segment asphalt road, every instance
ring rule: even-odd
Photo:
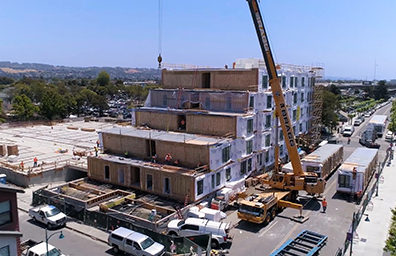
[[[66,228],[60,228],[62,229],[48,231],[49,235],[53,233],[58,231],[62,231],[64,235],[64,239],[59,239],[58,233],[50,238],[49,243],[50,244],[58,248],[66,255],[74,256],[105,255],[113,255],[110,247],[102,242],[96,241],[89,237],[85,236],[73,231]],[[30,239],[34,240],[38,242],[45,240],[45,231],[44,226],[31,220],[27,213],[19,210],[19,219],[21,232],[23,233],[22,241]]]
[[[286,209],[279,215],[267,226],[260,225],[239,221],[235,212],[229,215],[227,220],[232,222],[236,227],[230,232],[234,237],[233,243],[230,247],[230,255],[269,255],[275,250],[288,240],[296,237],[301,231],[305,229],[329,236],[326,246],[320,250],[320,255],[334,255],[338,248],[343,247],[347,232],[352,220],[353,213],[360,207],[348,199],[336,193],[336,185],[337,179],[336,175],[332,175],[327,182],[326,189],[324,194],[328,202],[328,208],[326,213],[322,213],[320,201],[301,197],[300,202],[304,204],[304,210],[303,215],[310,217],[305,223],[301,224],[290,220],[290,217],[298,215],[297,209]],[[351,143],[347,145],[347,138],[340,136],[340,141],[344,146],[344,160],[358,147],[362,147],[359,143],[359,134],[363,131],[371,117],[366,119],[364,123],[357,127],[351,139]],[[381,145],[379,152],[379,160],[383,161],[386,153],[385,151],[389,143],[385,142],[383,138],[375,141]],[[378,110],[374,114],[384,114],[388,115],[392,104],[389,104]]]

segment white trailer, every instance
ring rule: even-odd
[[[376,133],[378,137],[382,137],[385,130],[387,117],[386,115],[373,115],[373,116],[369,122],[368,124],[369,126],[373,126]]]
[[[333,144],[325,144],[303,158],[301,161],[304,172],[314,172],[321,178],[326,178],[342,163],[343,159],[343,145]],[[285,165],[281,168],[285,172],[292,172],[292,166],[290,162]]]
[[[361,197],[366,189],[372,177],[375,172],[377,166],[378,156],[378,149],[364,148],[357,148],[340,167],[337,172],[338,177],[337,188],[337,192],[346,193],[357,197]]]

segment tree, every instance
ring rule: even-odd
[[[98,76],[96,80],[97,84],[101,86],[105,86],[109,84],[110,82],[110,78],[109,74],[105,71],[101,71]]]
[[[341,90],[334,84],[331,84],[329,90],[331,92],[336,95],[340,95],[341,94]]]
[[[337,127],[338,117],[336,112],[340,107],[337,96],[331,92],[327,90],[323,90],[323,95],[322,116],[322,123],[327,127]]]
[[[387,100],[389,98],[389,94],[388,89],[386,83],[386,81],[382,80],[380,81],[379,81],[377,85],[374,87],[373,91],[373,95],[375,100],[383,99]]]
[[[33,104],[30,98],[23,94],[22,95],[18,95],[14,97],[13,102],[13,109],[18,119],[23,120],[28,120],[33,117],[34,114],[38,111],[38,107]]]
[[[48,119],[51,120],[55,117],[65,118],[67,115],[67,106],[63,97],[57,91],[53,89],[49,89],[44,93],[40,107],[40,111],[41,115],[42,115]]]
[[[0,123],[5,121],[4,117],[3,106],[3,101],[4,100],[0,99]]]

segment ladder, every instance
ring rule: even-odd
[[[324,246],[326,242],[328,237],[308,230],[303,230],[295,239],[291,239],[286,242],[278,249],[269,256],[281,256],[286,255],[301,256],[305,255],[308,256],[317,255],[320,249]]]

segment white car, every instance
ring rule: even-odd
[[[32,256],[47,256],[45,255],[54,256],[65,256],[60,250],[50,244],[48,244],[48,255],[47,252],[47,244],[44,242],[42,242],[38,244],[33,246],[30,248],[24,253],[21,255]]]
[[[354,127],[349,125],[348,125],[344,127],[343,132],[343,136],[345,137],[349,136],[347,137],[351,137],[354,131]]]
[[[229,235],[230,223],[219,222],[211,221],[206,219],[192,218],[188,218],[185,220],[173,220],[168,223],[168,235],[181,236],[186,236],[206,234],[211,233],[212,235],[212,239],[211,244],[212,248],[218,248],[222,244],[228,243],[231,239]]]
[[[394,137],[393,132],[389,131],[388,131],[385,137],[385,140],[390,141],[392,142],[394,139]]]

